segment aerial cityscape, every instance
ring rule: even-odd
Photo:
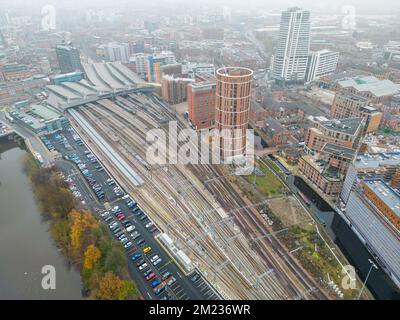
[[[300,300],[400,300],[400,3],[388,0],[371,5],[362,0],[315,3],[311,1],[223,1],[120,1],[63,0],[57,1],[3,0],[0,9],[0,300],[146,300],[201,301]],[[162,310],[158,304],[152,315],[170,312],[179,318],[184,309]],[[248,309],[221,310],[245,315]]]

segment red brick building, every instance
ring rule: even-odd
[[[188,107],[189,119],[192,125],[197,129],[202,129],[211,127],[214,125],[215,113],[215,95],[216,85],[215,81],[203,81],[199,82],[192,83],[188,85]]]

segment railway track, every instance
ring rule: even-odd
[[[140,173],[145,183],[140,189],[128,188],[133,191],[140,205],[148,212],[150,216],[163,230],[173,234],[176,240],[182,245],[190,249],[191,256],[195,258],[201,268],[214,275],[213,282],[225,292],[230,292],[232,298],[241,299],[293,299],[297,297],[310,299],[327,298],[315,288],[314,283],[304,271],[298,268],[298,264],[289,254],[285,255],[286,250],[275,237],[265,236],[262,218],[252,210],[246,208],[223,219],[218,212],[212,193],[216,195],[223,208],[230,211],[246,205],[237,192],[224,180],[219,180],[209,184],[204,189],[194,184],[187,177],[189,171],[201,181],[206,175],[217,177],[222,173],[214,166],[209,165],[184,167],[179,165],[168,166],[168,173],[162,168],[157,168],[157,174],[153,173],[132,157],[130,145],[136,154],[145,157],[146,151],[145,134],[148,129],[160,124],[160,119],[178,120],[156,97],[151,96],[146,110],[158,110],[152,104],[157,104],[161,110],[148,114],[139,108],[144,102],[144,97],[137,98],[132,96],[124,98],[119,97],[118,104],[106,100],[91,104],[79,110],[108,142],[117,144],[122,157]],[[244,236],[249,235],[253,238],[260,239],[249,244],[249,239]],[[178,121],[178,127],[182,130],[186,126]],[[171,229],[171,223],[176,221],[175,227]],[[264,278],[257,278],[257,275],[265,274]],[[274,270],[266,275],[265,270]],[[125,184],[130,186],[125,179]],[[231,239],[229,243],[225,239]]]

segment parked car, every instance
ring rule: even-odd
[[[153,265],[156,266],[163,261],[161,260],[163,259],[159,258],[157,260],[153,262]]]
[[[148,266],[147,263],[142,264],[140,267],[139,265],[139,269],[140,271],[144,269]]]
[[[145,279],[148,281],[152,279],[156,276],[154,272],[150,272],[146,277],[145,275]]]
[[[134,261],[138,260],[142,255],[141,253],[135,253],[131,256],[131,260]]]

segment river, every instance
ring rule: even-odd
[[[48,224],[42,220],[39,208],[35,200],[32,188],[29,179],[23,170],[23,159],[26,151],[13,144],[3,140],[0,144],[0,299],[82,299],[81,286],[81,279],[78,271],[68,265],[54,243],[48,231]],[[51,265],[55,267],[56,274],[55,281],[56,289],[43,290],[41,283],[44,276],[41,272],[44,265]]]

